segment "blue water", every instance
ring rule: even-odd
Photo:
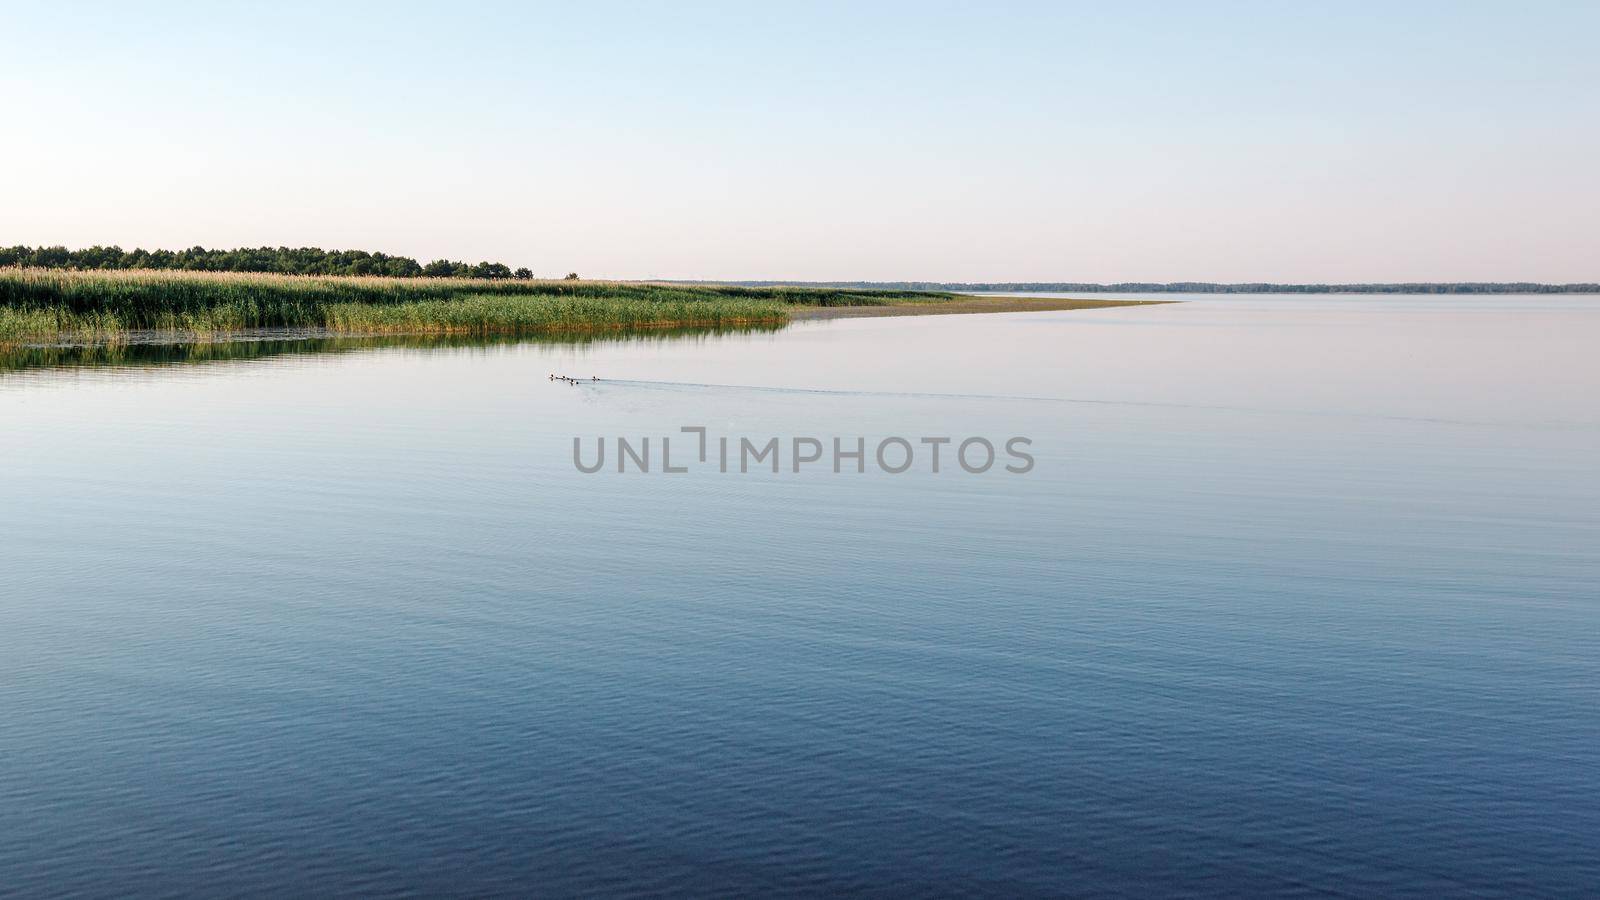
[[[31,368],[0,377],[0,889],[26,895],[617,893],[1578,896],[1600,883],[1600,360],[1600,298],[1299,298],[1201,298],[1179,305],[1098,311],[806,322],[780,332],[573,344],[365,347],[199,364]],[[816,466],[722,473],[696,459],[689,425],[717,436],[868,440],[867,473]],[[879,471],[869,453],[883,436],[1030,437],[1032,472]],[[578,473],[571,442],[652,436],[653,471]],[[690,472],[660,472],[661,436]],[[573,386],[547,379],[551,371],[606,380]]]

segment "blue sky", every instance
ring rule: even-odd
[[[1600,280],[1600,59],[1592,50],[1600,3],[1346,3],[1332,4],[474,4],[7,4],[0,81],[6,100],[0,242],[161,246],[310,245],[383,249],[415,256],[502,260],[543,273],[623,277],[1013,280]]]

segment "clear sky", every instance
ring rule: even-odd
[[[308,245],[523,264],[543,275],[703,278],[1160,281],[1600,280],[1600,3],[1022,3],[434,4],[0,3],[0,243],[146,246]]]

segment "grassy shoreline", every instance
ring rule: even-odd
[[[614,282],[312,276],[136,270],[78,271],[11,268],[0,271],[0,345],[48,341],[118,341],[135,332],[157,332],[186,337],[211,338],[262,329],[291,328],[334,334],[532,334],[682,327],[721,327],[783,324],[796,307],[850,307],[953,301],[957,295],[926,292]]]
[[[412,335],[497,336],[576,334],[692,328],[777,327],[798,319],[1087,309],[1172,302],[975,296],[928,292],[795,287],[756,287],[652,283],[315,276],[151,270],[55,270],[0,268],[0,347],[101,343],[166,343],[188,341],[224,341],[277,332],[316,337]]]

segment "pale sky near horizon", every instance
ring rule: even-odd
[[[611,277],[1024,281],[1600,281],[1600,3],[1276,3],[424,4],[0,3],[0,87],[4,87],[0,245],[317,246],[526,265],[539,274]]]

